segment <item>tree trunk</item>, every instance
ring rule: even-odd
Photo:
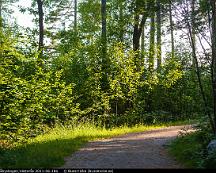
[[[140,44],[139,42],[140,38],[139,23],[139,15],[136,9],[135,11],[134,21],[134,25],[133,40],[133,50],[135,51],[139,50]]]
[[[189,22],[190,21],[187,21],[187,25],[189,34],[190,42],[192,50],[193,61],[194,61],[196,69],[196,73],[197,77],[200,90],[201,95],[203,100],[205,111],[205,112],[209,118],[210,124],[213,131],[215,134],[215,125],[210,112],[208,106],[209,108],[207,101],[204,91],[202,83],[200,71],[198,61],[196,54],[195,42],[194,37],[192,31],[192,27]]]
[[[74,0],[74,28],[76,34],[77,32],[77,0]]]
[[[144,65],[145,53],[145,26],[143,26],[143,29],[141,37],[141,59]]]
[[[119,9],[120,7],[119,12],[119,16],[120,22],[119,20],[120,26],[120,33],[119,37],[121,42],[125,41],[124,40],[124,26],[123,19],[124,21],[123,14],[123,2],[124,1],[120,0],[119,5]]]
[[[2,17],[2,1],[4,0],[0,0],[0,31],[1,31],[3,26]]]
[[[213,98],[214,114],[214,124],[216,127],[216,0],[211,0],[210,3],[211,1],[212,13],[212,74],[213,72],[212,77],[213,81],[212,82],[213,94]],[[215,126],[214,133],[216,136],[216,128]]]
[[[43,4],[42,0],[37,0],[38,9],[39,21],[39,48],[38,48],[40,53],[39,56],[40,57],[44,56],[43,55],[44,41],[43,43],[44,39],[44,28],[43,24],[44,26],[43,19],[43,14],[44,16],[43,9]]]
[[[107,38],[106,33],[107,35],[106,30],[106,0],[101,0],[101,7],[102,23],[102,36],[101,34],[102,42],[102,51],[103,57],[104,59],[106,58],[107,44],[106,46],[107,42]]]
[[[136,4],[134,12],[135,13],[134,16],[134,23],[133,40],[133,49],[134,51],[138,51],[140,48],[140,39],[145,23],[147,19],[147,18],[151,12],[151,9],[154,4],[155,3],[151,1],[146,4],[148,5],[145,5],[145,9],[142,15],[142,18],[140,23],[139,20],[139,16],[138,3],[137,3],[138,1],[136,0]]]
[[[101,86],[102,90],[106,91],[109,87],[108,82],[108,69],[107,52],[107,40],[106,23],[106,0],[101,0],[101,8],[102,26],[101,41],[102,45],[101,43],[101,49],[102,47],[101,51],[102,65],[101,63],[102,73]]]
[[[140,39],[143,28],[144,25],[147,18],[147,16],[143,15],[142,19],[142,23],[141,21],[140,25],[135,23],[139,22],[139,17],[137,16],[136,15],[134,19],[136,20],[135,21],[134,27],[133,38],[133,50],[136,51],[140,49]]]
[[[195,25],[195,0],[191,0],[191,6],[192,12],[191,16],[192,28],[192,34],[194,45],[195,51],[196,53],[196,40]],[[194,69],[195,67],[195,63],[194,58],[192,62]]]
[[[154,63],[155,47],[155,13],[153,13],[151,17],[151,21],[150,32],[150,41],[149,56],[149,69],[150,73],[152,73],[154,68]]]
[[[174,54],[174,50],[175,52],[174,47],[174,35],[173,31],[174,31],[173,27],[172,12],[172,3],[170,0],[169,7],[169,16],[170,24],[171,38],[171,58],[173,59],[175,55]]]
[[[150,30],[150,39],[149,43],[150,41],[149,52],[149,78],[150,80],[153,73],[154,68],[154,64],[155,48],[155,13],[154,11],[151,15]],[[153,101],[152,96],[152,92],[150,89],[147,97],[147,111],[150,112],[152,111],[152,105]]]
[[[161,54],[161,7],[160,0],[157,0],[157,14],[156,12],[157,18],[157,68],[160,68],[161,64],[161,59],[162,61]]]

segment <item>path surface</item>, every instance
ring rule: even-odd
[[[168,155],[167,146],[171,140],[173,140],[179,133],[182,129],[191,130],[190,126],[173,126],[171,127],[137,133],[133,133],[120,136],[109,139],[107,139],[91,142],[81,149],[73,154],[72,156],[65,159],[66,163],[62,168],[120,168],[124,169],[133,168],[138,168],[142,169],[149,168],[185,168],[175,161],[172,157]]]

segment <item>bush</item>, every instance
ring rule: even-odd
[[[215,153],[208,155],[205,159],[203,163],[204,167],[209,168],[216,168],[216,151]]]
[[[0,134],[0,140],[19,141],[23,141],[28,138],[36,136],[41,133],[44,125],[52,126],[57,122],[62,122],[73,119],[71,118],[79,114],[79,105],[75,103],[75,98],[73,94],[73,83],[66,85],[61,79],[61,75],[62,71],[58,71],[54,72],[47,69],[47,65],[40,59],[36,55],[30,58],[23,55],[9,45],[1,45],[0,52],[0,60],[1,64],[0,69]],[[31,73],[25,74],[27,72],[26,67],[31,64],[34,69]]]

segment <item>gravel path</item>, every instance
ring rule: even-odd
[[[177,162],[173,158],[168,155],[167,146],[171,140],[175,138],[179,133],[181,131],[190,130],[192,126],[172,126],[170,127],[137,133],[133,133],[120,136],[109,139],[100,140],[98,141],[90,142],[83,148],[76,152],[71,156],[65,159],[65,165],[60,168],[90,168],[88,169],[97,168],[108,168],[106,169],[119,168],[125,169],[132,168],[138,168],[142,169],[147,168],[185,168]]]

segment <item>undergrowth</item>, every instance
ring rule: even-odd
[[[201,129],[197,129],[195,132],[182,135],[181,135],[172,142],[169,148],[169,153],[173,156],[187,168],[197,169],[216,168],[216,153],[214,153],[210,155],[208,154],[207,147],[210,141],[215,138],[211,132],[210,133],[210,128],[204,128],[202,127]]]

